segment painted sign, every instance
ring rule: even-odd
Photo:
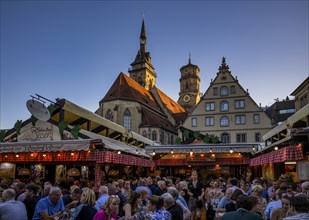
[[[33,116],[42,121],[48,121],[50,118],[50,113],[48,109],[47,109],[43,103],[33,99],[27,101],[26,105],[29,111]]]

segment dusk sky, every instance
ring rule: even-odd
[[[205,93],[210,84],[211,80],[215,78],[223,56],[225,56],[233,76],[237,78],[242,87],[249,90],[250,95],[257,104],[270,106],[276,98],[283,100],[293,92],[309,75],[309,18],[308,14],[309,8],[308,0],[287,0],[247,1],[241,0],[219,1],[98,1],[55,0],[53,1],[1,0],[1,30],[0,97],[0,129],[12,128],[17,120],[26,120],[31,116],[26,107],[27,100],[31,99],[30,95],[38,94],[53,101],[57,98],[65,98],[93,112],[99,107],[99,103],[121,71],[128,74],[128,69],[134,60],[139,47],[139,38],[143,11],[145,20],[147,39],[147,50],[151,53],[153,65],[157,74],[157,87],[173,99],[178,101],[180,68],[188,63],[189,53],[191,53],[191,62],[200,67],[201,92]]]

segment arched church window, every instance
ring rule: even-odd
[[[129,110],[130,109],[126,109],[124,113],[124,117],[123,122],[124,120],[124,126],[127,130],[131,130],[131,114]]]
[[[111,121],[113,121],[113,112],[109,109],[108,109],[105,115],[105,118]]]

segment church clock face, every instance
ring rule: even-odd
[[[187,93],[183,98],[184,103],[185,102],[189,102],[191,98],[190,97]]]

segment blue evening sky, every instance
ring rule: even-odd
[[[95,111],[99,106],[99,102],[104,96],[120,72],[127,72],[139,48],[139,37],[143,10],[147,34],[147,50],[151,52],[153,64],[157,73],[157,87],[176,101],[178,101],[180,68],[188,63],[189,52],[193,63],[200,67],[201,92],[205,92],[215,75],[224,55],[233,75],[237,77],[244,89],[248,89],[252,98],[263,106],[272,104],[276,98],[284,99],[309,76],[308,15],[309,8],[307,0],[229,1],[218,0],[214,1],[109,1],[55,0],[51,1],[1,0],[1,37],[0,118],[0,129],[12,128],[17,120],[26,120],[31,116],[26,107],[26,101],[33,95],[38,94],[54,101],[57,98],[65,98],[91,111]]]

